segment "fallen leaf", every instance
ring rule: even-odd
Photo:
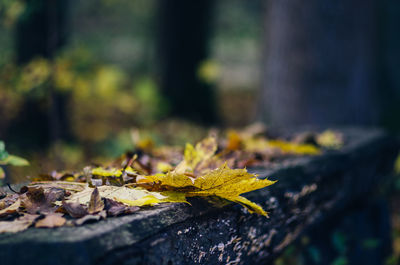
[[[122,170],[116,169],[114,168],[106,169],[100,167],[92,169],[91,173],[94,175],[102,176],[105,177],[109,177],[113,176],[118,177],[122,175]]]
[[[7,192],[1,187],[0,188],[0,199],[2,199],[6,197],[7,196]],[[1,175],[1,171],[0,173]]]
[[[107,213],[108,216],[117,216],[123,214],[127,214],[135,212],[139,210],[141,208],[134,206],[126,206],[125,204],[109,199],[106,198],[105,201],[105,209]]]
[[[10,233],[14,233],[19,232],[25,230],[33,224],[35,220],[40,216],[38,215],[34,215],[26,214],[12,221],[0,221],[0,233],[6,233],[6,232]]]
[[[88,207],[88,212],[89,214],[93,214],[102,211],[104,208],[104,203],[102,200],[97,187],[93,190],[93,191],[91,195]]]
[[[326,148],[335,149],[340,149],[343,145],[343,136],[341,133],[332,131],[333,130],[326,130],[318,135],[316,140],[319,145]]]
[[[244,141],[245,150],[249,152],[270,153],[275,149],[275,150],[279,151],[284,154],[305,155],[317,155],[321,153],[318,147],[310,144],[303,144],[291,142],[280,140],[268,140],[264,138],[251,138]]]
[[[85,215],[85,216],[74,221],[73,223],[78,226],[82,225],[86,223],[100,221],[98,220],[105,219],[106,217],[106,211],[102,211],[96,214],[91,214]]]
[[[44,189],[41,187],[29,187],[27,192],[20,196],[21,200],[21,205],[25,208],[28,213],[33,214],[40,213],[44,214],[54,212],[57,208],[52,205],[60,196],[54,193],[57,191],[50,190],[45,193]]]
[[[163,201],[159,199],[152,195],[146,195],[146,196],[133,200],[118,198],[119,197],[114,197],[115,200],[123,203],[130,206],[144,206],[148,205],[152,206],[162,202]]]
[[[66,223],[66,219],[62,216],[64,215],[62,214],[53,213],[53,214],[46,215],[44,218],[36,222],[35,227],[40,228],[50,228],[62,226]]]
[[[179,174],[172,172],[165,174],[159,174],[147,177],[147,181],[158,182],[163,186],[171,187],[176,191],[182,191],[187,197],[196,196],[217,196],[232,201],[240,203],[251,211],[266,216],[267,214],[261,207],[251,202],[244,198],[239,196],[240,194],[263,188],[276,182],[265,179],[259,179],[253,174],[248,173],[245,169],[230,169],[226,164],[220,168],[213,170],[202,176],[195,178],[194,181],[188,176],[184,174]]]
[[[13,215],[13,214],[17,213],[18,210],[21,204],[21,200],[19,199],[17,199],[14,203],[7,207],[7,208],[0,210],[0,218],[5,217],[9,215]]]
[[[66,190],[66,191],[77,192],[81,191],[85,189],[87,185],[86,183],[73,182],[61,181],[34,181],[29,185],[29,189],[31,187],[40,187],[44,189],[55,188]]]
[[[141,188],[132,188],[113,186],[101,186],[97,187],[101,197],[115,200],[126,204],[132,206],[136,206],[155,205],[153,204],[168,202],[168,198],[160,193],[158,192],[151,192]],[[83,191],[79,192],[72,195],[66,202],[78,202],[79,204],[88,205],[90,200],[91,195],[94,189],[89,187],[88,187]]]
[[[69,202],[63,201],[62,204],[63,208],[67,211],[70,216],[74,218],[80,218],[88,214],[88,213],[85,207],[78,202]]]
[[[199,142],[194,148],[191,144],[187,144],[184,153],[184,159],[176,167],[174,171],[177,173],[194,172],[196,168],[199,164],[203,163],[211,158],[215,153],[217,149],[217,143],[215,137],[209,137]]]
[[[227,140],[226,149],[231,150],[229,151],[239,150],[242,146],[242,137],[236,131],[232,130],[227,133]]]

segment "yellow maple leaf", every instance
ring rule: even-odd
[[[171,187],[176,191],[183,192],[187,197],[200,196],[218,196],[225,199],[239,203],[251,211],[266,216],[267,214],[262,208],[262,207],[240,196],[240,194],[263,188],[276,182],[265,179],[258,179],[255,174],[248,173],[246,169],[230,169],[225,163],[225,165],[196,178],[183,174],[175,172],[170,172],[166,174],[158,174],[151,176],[146,176],[147,181],[158,183],[162,186]]]

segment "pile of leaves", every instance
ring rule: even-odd
[[[178,148],[165,146],[155,147],[150,139],[137,139],[135,151],[124,155],[107,167],[95,166],[86,167],[80,172],[71,173],[65,172],[56,172],[32,178],[30,184],[13,193],[0,195],[0,232],[18,232],[31,226],[42,227],[74,226],[115,216],[134,213],[142,208],[164,203],[189,203],[187,199],[191,197],[217,197],[243,205],[249,212],[267,216],[267,212],[260,206],[240,195],[245,193],[272,185],[275,181],[259,178],[254,174],[248,173],[244,166],[266,165],[278,157],[296,155],[319,155],[323,148],[339,148],[343,140],[340,134],[329,131],[321,134],[299,135],[290,141],[266,138],[262,130],[257,125],[242,131],[229,131],[224,139],[218,141],[216,135],[211,135],[195,145],[187,144],[182,154]]]

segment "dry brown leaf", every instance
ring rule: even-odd
[[[35,220],[40,216],[38,215],[34,215],[26,214],[23,216],[19,217],[19,218],[12,221],[0,221],[0,233],[6,233],[6,232],[10,233],[14,233],[19,232],[25,230],[33,224]]]
[[[154,205],[160,203],[167,202],[168,197],[163,195],[158,192],[150,192],[144,189],[140,188],[132,188],[112,186],[100,186],[97,187],[101,197],[115,200],[121,202],[130,206],[139,206]],[[79,192],[72,195],[66,202],[77,202],[84,205],[88,205],[94,188],[87,187],[84,191]]]
[[[106,218],[106,211],[102,211],[96,214],[89,214],[85,216],[74,221],[74,224],[78,226],[83,225],[85,223],[98,221]]]
[[[42,219],[36,222],[35,227],[42,228],[50,228],[62,226],[66,223],[66,219],[62,216],[64,215],[62,214],[53,213],[53,214],[46,215],[45,218]]]
[[[126,206],[125,204],[109,199],[106,198],[105,201],[105,209],[107,213],[108,216],[117,216],[123,214],[127,214],[135,212],[139,210],[140,208],[136,206]]]
[[[46,192],[42,187],[29,187],[27,192],[20,196],[21,200],[21,205],[25,208],[28,213],[33,214],[39,213],[44,214],[55,212],[56,208],[52,205],[56,200],[61,198],[64,196],[59,194],[59,190],[48,189]]]
[[[88,213],[85,207],[78,202],[68,202],[64,201],[63,200],[62,205],[71,217],[76,218],[80,218],[88,214]]]
[[[13,204],[6,208],[2,210],[0,210],[0,218],[5,217],[9,215],[13,215],[13,214],[17,213],[18,210],[21,204],[21,200],[19,199],[17,199]]]
[[[104,203],[102,200],[97,187],[93,190],[93,191],[90,198],[88,209],[88,213],[91,214],[97,213],[103,210],[104,208]]]

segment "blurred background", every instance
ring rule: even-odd
[[[27,158],[31,163],[30,167],[9,169],[8,176],[19,182],[26,176],[57,169],[78,169],[91,162],[101,163],[115,157],[132,148],[132,136],[135,129],[159,143],[182,144],[200,139],[210,127],[240,127],[258,121],[277,127],[305,125],[335,126],[341,125],[378,126],[399,134],[400,95],[400,2],[393,0],[281,1],[211,0],[194,1],[176,0],[0,0],[0,139],[4,140],[10,152]],[[395,176],[390,197],[394,205],[398,205],[396,193],[400,188],[400,180]],[[396,240],[394,259],[397,263],[400,250],[400,241]],[[394,234],[400,235],[400,222],[395,222],[394,229]]]
[[[144,0],[59,1],[49,0],[0,0],[0,138],[6,142],[8,151],[23,155],[31,161],[30,174],[44,170],[81,167],[91,161],[98,161],[119,155],[131,147],[130,130],[139,127],[142,132],[162,130],[164,134],[173,135],[177,145],[202,137],[203,126],[241,126],[254,122],[257,103],[255,99],[261,84],[265,3],[261,1],[199,1],[195,3],[180,1],[166,4],[166,1]],[[18,168],[15,175],[24,175],[26,169]]]

